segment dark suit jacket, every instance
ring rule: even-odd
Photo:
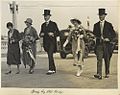
[[[110,42],[111,41],[115,38],[115,32],[113,28],[112,24],[106,21],[105,20],[103,31],[103,38],[109,38]],[[96,45],[100,44],[101,31],[100,26],[100,21],[95,24],[94,25],[93,33],[96,37],[97,38],[96,41]]]
[[[59,31],[58,27],[56,23],[52,21],[49,21],[49,23],[46,27],[46,23],[43,23],[41,26],[41,31],[39,35],[41,38],[41,33],[44,33],[44,36],[42,36],[43,38],[43,46],[45,51],[48,51],[50,45],[53,45],[55,48],[54,52],[56,52],[57,49],[56,44],[56,37],[59,36]],[[51,37],[47,34],[50,32],[52,32],[54,35],[54,37]]]

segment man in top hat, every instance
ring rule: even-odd
[[[44,10],[44,14],[42,15],[44,15],[44,19],[45,21],[41,26],[41,30],[39,36],[42,37],[43,37],[43,46],[45,51],[47,52],[49,61],[49,69],[47,73],[45,74],[50,75],[56,73],[56,69],[54,61],[53,54],[54,53],[56,52],[57,48],[56,42],[59,41],[59,31],[58,27],[56,23],[50,20],[51,14],[50,15],[50,10],[46,9],[48,10]]]
[[[104,8],[100,8],[99,11],[99,17],[100,21],[95,24],[94,25],[93,34],[95,35],[96,39],[96,43],[95,52],[97,59],[97,74],[93,76],[96,78],[101,79],[102,79],[102,60],[104,57],[105,67],[105,78],[109,78],[110,71],[109,70],[110,64],[110,60],[112,56],[113,49],[113,45],[112,42],[115,37],[115,32],[113,28],[112,24],[106,21],[105,18],[107,14],[108,13],[106,13]]]

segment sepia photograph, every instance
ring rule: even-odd
[[[119,63],[118,65],[119,52],[119,0],[75,0],[70,1],[58,0],[41,0],[37,1],[31,0],[27,1],[17,0],[1,0],[1,29],[0,34],[1,32],[1,89],[3,89],[3,95],[24,95],[22,92],[14,94],[14,90],[15,91],[23,89],[25,90],[31,89],[25,95],[47,95],[51,94],[60,95],[73,95],[75,90],[76,95],[80,95],[82,92],[87,94],[94,95],[104,95],[103,91],[107,92],[111,95],[120,95],[119,91]],[[99,93],[95,94],[89,93],[89,91],[97,92],[97,89]],[[11,89],[11,92],[7,94],[6,89]],[[88,92],[84,91],[82,90],[88,90]]]

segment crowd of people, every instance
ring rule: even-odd
[[[56,22],[51,21],[50,18],[51,17],[50,10],[46,9],[43,14],[45,22],[41,25],[41,30],[38,36],[36,29],[32,26],[32,19],[30,18],[28,18],[24,21],[26,25],[22,38],[20,38],[18,30],[13,28],[13,24],[10,22],[7,23],[7,28],[9,29],[8,34],[8,45],[7,62],[9,70],[4,74],[9,74],[12,72],[11,67],[11,65],[15,65],[17,66],[17,70],[16,74],[19,74],[20,72],[21,56],[22,58],[23,63],[26,67],[27,64],[30,68],[29,70],[29,74],[33,74],[36,62],[36,40],[37,40],[41,37],[43,37],[43,46],[48,55],[49,65],[49,69],[47,73],[45,74],[50,75],[56,73],[56,68],[54,59],[53,54],[57,51],[57,47],[56,42],[59,41],[60,41],[60,32],[56,23]],[[98,13],[100,21],[99,21],[96,23],[94,25],[93,33],[96,39],[95,52],[97,60],[97,73],[93,76],[98,79],[102,79],[102,60],[104,57],[105,65],[105,78],[109,78],[110,70],[109,71],[110,65],[110,61],[112,56],[113,50],[112,46],[112,42],[116,35],[114,30],[112,24],[105,20],[107,13],[106,13],[104,8],[101,8],[97,11],[100,13]],[[69,28],[70,32],[69,31],[69,35],[63,45],[63,48],[65,48],[67,44],[71,41],[72,41],[72,51],[74,58],[74,64],[72,64],[78,68],[77,71],[76,76],[79,77],[83,71],[84,59],[85,44],[84,39],[86,37],[86,33],[85,29],[82,25],[80,20],[75,18],[70,20],[73,26]],[[22,46],[20,48],[19,42],[23,43],[22,44]],[[19,49],[22,48],[21,50]]]

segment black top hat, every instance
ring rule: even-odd
[[[42,15],[50,15],[51,17],[50,10],[44,10],[44,14]]]
[[[75,18],[70,20],[72,22],[70,23],[78,22],[76,23],[81,24],[81,21]]]
[[[107,15],[107,13],[105,13],[105,9],[104,8],[100,8],[99,10],[99,14],[97,15]]]

